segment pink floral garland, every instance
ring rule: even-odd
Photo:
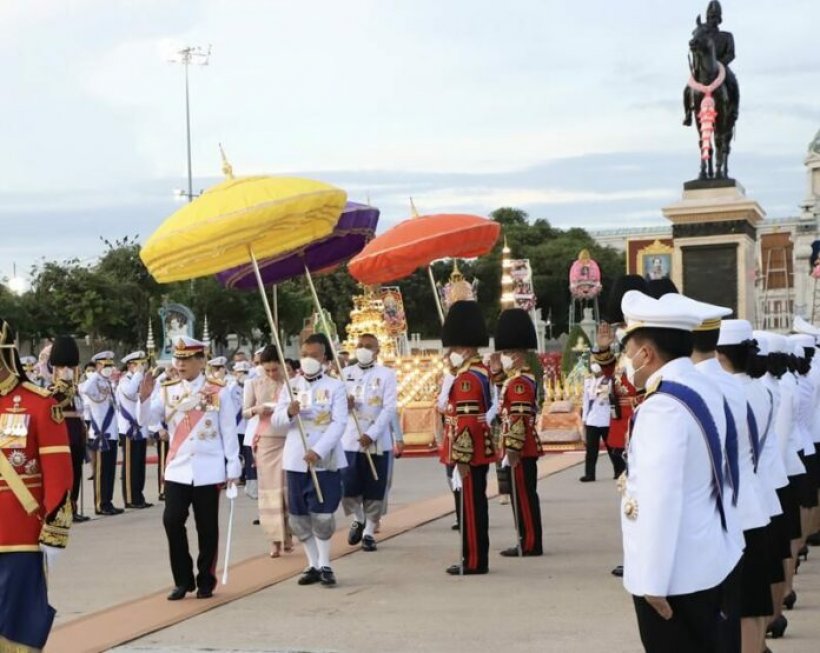
[[[705,161],[709,159],[711,148],[712,137],[714,133],[714,127],[718,114],[713,96],[713,92],[724,83],[726,74],[725,69],[722,63],[718,62],[718,74],[711,84],[705,85],[695,80],[693,75],[689,78],[688,86],[695,91],[702,93],[704,95],[698,115],[701,127],[701,159]]]

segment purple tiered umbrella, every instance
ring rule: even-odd
[[[263,282],[267,285],[278,284],[308,273],[316,274],[333,268],[346,262],[361,251],[374,236],[380,212],[376,207],[352,202],[348,202],[333,232],[326,238],[308,245],[300,249],[267,259],[258,262]],[[252,290],[257,288],[257,282],[253,266],[247,264],[218,273],[217,278],[225,287]]]

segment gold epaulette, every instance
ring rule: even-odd
[[[207,383],[221,387],[225,387],[226,386],[226,382],[224,380],[218,379],[214,377],[207,377],[206,380]]]
[[[21,384],[24,388],[44,398],[48,398],[52,397],[51,392],[37,385],[27,381],[25,381]]]
[[[161,383],[161,387],[168,387],[179,383],[182,381],[179,379],[169,379],[171,380],[166,380]]]

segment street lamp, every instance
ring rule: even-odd
[[[7,284],[10,291],[17,296],[23,295],[27,287],[27,283],[25,279],[17,275],[16,267],[16,263],[13,263],[13,273]]]
[[[177,56],[170,61],[174,63],[181,63],[184,67],[186,124],[187,166],[187,192],[180,190],[175,191],[176,197],[185,197],[190,203],[197,195],[193,194],[192,181],[191,129],[190,124],[189,68],[191,64],[203,66],[208,66],[211,52],[211,44],[206,49],[200,46],[187,46],[177,52]]]

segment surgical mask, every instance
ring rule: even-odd
[[[635,368],[633,358],[634,357],[624,356],[623,363],[625,373],[630,384],[639,390],[644,389],[636,385],[635,378],[636,373],[642,369],[645,365]]]
[[[599,375],[602,371],[602,369],[600,365],[596,363],[593,363],[590,367],[591,372],[595,375]]]
[[[371,364],[374,359],[374,354],[371,350],[364,348],[358,348],[355,353],[357,361],[360,365],[366,366]]]
[[[64,381],[72,381],[74,378],[74,370],[70,368],[65,368],[60,370],[59,374],[59,378]]]
[[[451,365],[455,368],[460,368],[463,364],[465,360],[463,354],[456,352],[452,352],[449,354],[449,358]]]
[[[107,379],[109,378],[113,375],[114,369],[113,367],[103,367],[100,373],[103,377]]]
[[[504,354],[500,355],[500,360],[503,370],[508,371],[512,369],[514,364],[514,360],[511,356]]]
[[[313,377],[319,374],[323,369],[322,363],[313,358],[301,358],[300,361],[301,368],[306,377]]]

